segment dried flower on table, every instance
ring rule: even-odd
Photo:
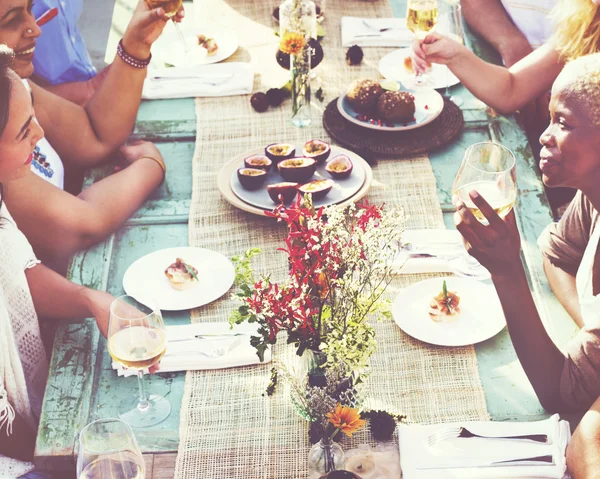
[[[385,411],[370,411],[367,415],[362,414],[369,419],[369,428],[374,438],[379,441],[390,441],[396,428],[396,419],[390,414]]]
[[[362,48],[360,46],[354,45],[348,49],[346,56],[346,60],[349,65],[358,65],[362,62],[364,55]]]
[[[286,92],[279,88],[270,88],[266,93],[267,98],[271,106],[276,107],[280,105],[286,97]]]
[[[322,88],[320,88],[316,91],[315,95],[317,99],[321,102],[325,101],[324,100],[324,92]]]
[[[266,94],[261,92],[256,92],[258,93],[253,94],[250,101],[252,106],[256,112],[263,112],[267,110],[269,106],[269,102],[268,98]]]

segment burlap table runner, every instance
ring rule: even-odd
[[[378,78],[377,63],[386,50],[377,48],[365,49],[365,59],[360,67],[349,67],[345,61],[345,49],[341,47],[340,24],[342,14],[369,17],[393,16],[389,5],[383,1],[369,3],[356,0],[329,1],[326,14],[325,60],[318,70],[327,98],[323,105],[314,100],[313,126],[299,130],[290,124],[290,103],[261,114],[253,112],[247,96],[196,99],[197,139],[193,165],[193,193],[189,224],[189,245],[214,249],[228,256],[238,254],[250,247],[259,247],[264,251],[254,263],[257,271],[271,272],[275,279],[282,279],[286,272],[286,258],[278,249],[286,231],[269,219],[251,215],[235,209],[221,198],[216,185],[216,176],[222,165],[235,156],[273,142],[286,141],[301,145],[310,138],[329,139],[322,126],[320,115],[328,100],[337,96],[352,79],[363,77]],[[270,378],[270,364],[226,370],[187,372],[181,412],[180,440],[175,477],[213,479],[303,478],[307,476],[308,426],[296,413],[290,402],[287,385],[281,383],[273,396],[267,397],[265,390]],[[488,419],[484,394],[478,374],[476,355],[472,347],[446,349],[429,346],[411,339],[391,321],[376,324],[377,352],[372,358],[372,373],[366,385],[367,407],[403,413],[414,423]],[[368,198],[372,202],[404,207],[409,216],[407,228],[444,228],[443,219],[436,192],[436,183],[427,156],[381,162],[373,169],[373,182]],[[239,34],[242,47],[236,57],[252,61],[258,72],[256,88],[263,91],[269,86],[280,86],[288,74],[276,65],[274,58],[278,40],[273,36],[271,14],[274,4],[257,0],[231,0],[227,4],[213,1],[206,13],[207,23],[233,27]],[[192,322],[226,321],[235,303],[227,297],[192,312]],[[395,278],[387,293],[391,299],[403,288],[427,276],[421,274]],[[281,341],[273,350],[274,357],[290,365],[298,360],[293,351]],[[364,431],[344,443],[345,448],[370,440],[368,432]]]

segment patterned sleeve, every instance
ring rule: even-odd
[[[587,410],[600,396],[600,326],[584,327],[579,333],[569,344],[565,353],[566,357],[561,377],[560,390],[563,402],[578,409]]]
[[[538,240],[538,244],[544,256],[549,259],[552,264],[575,276],[591,234],[594,212],[590,202],[579,190],[575,197],[558,223],[553,223],[546,228]]]

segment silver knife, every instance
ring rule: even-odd
[[[247,336],[252,333],[231,332],[233,333],[218,333],[198,334],[190,337],[173,339],[168,340],[170,343],[183,341],[198,340],[204,340],[227,339],[232,337],[243,336]]]
[[[485,463],[478,461],[474,461],[470,464],[459,464],[453,463],[444,465],[435,464],[437,465],[425,465],[416,467],[417,470],[451,469],[456,469],[488,467],[508,467],[528,465],[543,466],[553,466],[555,463],[552,455],[541,455],[543,456],[538,456],[498,461],[492,461]]]

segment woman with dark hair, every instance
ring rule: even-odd
[[[88,289],[70,282],[58,274],[39,263],[24,235],[19,231],[3,200],[0,209],[0,477],[21,477],[33,469],[31,462],[36,432],[48,371],[46,355],[40,336],[38,317],[45,318],[77,319],[95,317],[100,331],[106,335],[110,305],[114,298],[108,293]],[[13,51],[0,44],[0,182],[4,184],[13,182],[30,173],[31,156],[38,141],[45,134],[35,118],[31,92],[17,75],[9,67],[13,59]]]
[[[146,142],[123,146],[133,128],[139,106],[152,43],[159,37],[168,19],[162,8],[150,10],[140,1],[119,45],[118,53],[102,84],[84,108],[57,96],[29,81],[25,80],[35,101],[35,121],[45,130],[47,139],[40,139],[33,150],[30,167],[32,172],[4,185],[4,200],[40,258],[44,260],[55,260],[69,257],[74,251],[85,248],[104,238],[118,227],[137,210],[152,191],[163,181],[166,169],[162,156],[155,146]],[[32,60],[40,30],[31,12],[31,0],[0,0],[0,44],[5,44],[14,50],[13,69],[23,80],[29,78],[33,72]],[[63,191],[63,171],[81,171],[97,165],[119,150],[128,167],[88,187],[76,197]],[[182,9],[176,17],[179,22],[183,14]],[[22,133],[29,138],[31,128]]]

